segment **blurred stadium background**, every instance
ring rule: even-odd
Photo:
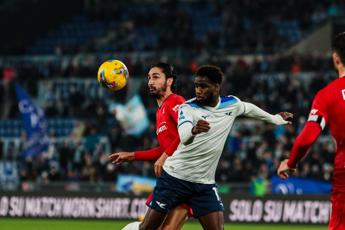
[[[305,122],[314,93],[336,77],[330,58],[331,38],[338,32],[345,31],[345,6],[342,0],[287,0],[283,2],[274,0],[217,0],[167,0],[163,1],[143,0],[72,0],[49,1],[37,0],[0,0],[0,23],[3,32],[0,40],[0,229],[24,228],[32,224],[34,229],[53,227],[55,222],[40,219],[26,220],[17,218],[80,218],[80,224],[97,223],[88,219],[111,219],[98,224],[106,229],[120,229],[125,223],[136,219],[145,212],[144,198],[154,184],[153,164],[149,162],[135,162],[114,167],[106,158],[109,153],[121,150],[131,151],[151,148],[157,145],[155,134],[155,101],[148,96],[146,85],[146,72],[151,63],[166,61],[175,65],[178,71],[178,92],[186,98],[194,97],[193,74],[200,64],[211,63],[221,66],[227,76],[222,86],[224,94],[232,94],[272,112],[290,111],[295,114],[294,124],[286,127],[276,127],[246,119],[238,119],[229,137],[219,164],[216,177],[225,206],[226,229],[267,229],[288,226],[287,224],[306,224],[300,229],[326,229],[330,212],[329,195],[331,185],[334,144],[327,129],[299,168],[298,177],[284,182],[275,177],[275,171],[280,160],[288,155],[296,136]],[[130,79],[126,89],[115,93],[108,92],[99,86],[96,77],[98,67],[105,59],[121,59],[129,67]],[[26,129],[26,119],[35,119],[38,129]],[[202,229],[196,222],[184,229]],[[67,227],[61,223],[59,230]],[[252,224],[230,224],[235,222]]]

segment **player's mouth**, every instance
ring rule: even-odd
[[[158,94],[158,90],[154,87],[149,87],[149,93],[150,95],[154,95]]]
[[[149,91],[151,92],[155,92],[156,90],[157,89],[153,87],[149,87]]]

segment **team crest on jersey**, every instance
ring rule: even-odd
[[[182,110],[181,110],[179,114],[179,120],[181,120],[185,119],[185,117]]]

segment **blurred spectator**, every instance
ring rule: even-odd
[[[17,163],[18,179],[23,190],[31,190],[31,183],[40,182],[47,184],[57,181],[69,181],[68,189],[78,189],[74,182],[82,181],[91,182],[115,182],[118,174],[122,173],[154,176],[150,162],[138,162],[116,166],[108,161],[107,156],[111,151],[147,149],[157,145],[154,124],[155,104],[149,99],[145,89],[147,68],[154,61],[168,61],[175,64],[178,74],[179,93],[186,98],[194,97],[193,74],[200,65],[207,63],[220,65],[226,76],[221,88],[224,95],[233,94],[245,101],[250,101],[273,113],[286,110],[295,113],[294,124],[283,128],[240,119],[232,135],[228,139],[216,176],[220,183],[243,182],[251,183],[252,195],[260,196],[266,193],[266,186],[280,159],[288,154],[296,135],[303,125],[314,94],[334,77],[329,57],[315,54],[295,55],[271,55],[298,41],[305,33],[331,17],[345,15],[344,6],[341,1],[307,1],[289,0],[283,7],[280,2],[269,0],[247,1],[238,0],[234,1],[172,1],[157,3],[151,1],[119,2],[116,7],[106,7],[99,1],[84,14],[63,25],[73,29],[67,42],[63,43],[58,35],[65,36],[65,31],[55,31],[54,38],[48,36],[27,49],[30,54],[57,54],[52,56],[2,58],[0,62],[2,77],[0,83],[0,113],[1,121],[0,130],[8,128],[4,121],[20,118],[15,96],[14,83],[21,83],[40,105],[49,119],[75,120],[68,135],[58,137],[54,129],[50,134],[55,139],[55,147],[43,155],[24,160],[19,157],[26,135],[6,141],[0,140],[0,161],[13,161]],[[139,137],[127,136],[115,118],[108,110],[109,102],[124,103],[132,93],[139,91],[151,121],[150,128]],[[326,133],[313,149],[307,160],[300,164],[299,176],[310,179],[331,181],[333,155],[330,154],[334,145]],[[99,63],[114,57],[115,50],[118,59],[124,60],[131,74],[127,88],[113,94],[99,87],[95,78]],[[250,58],[239,55],[233,58],[229,54],[241,54],[248,53],[261,54]]]

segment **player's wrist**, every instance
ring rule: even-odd
[[[137,159],[138,155],[137,152],[128,152],[128,155],[127,156],[129,161],[133,161]]]
[[[272,119],[274,124],[278,125],[282,125],[287,124],[287,120],[286,122],[280,114],[275,114],[274,116],[273,114],[273,119]]]
[[[296,164],[293,164],[292,161],[291,163],[289,159],[286,164],[290,170],[292,170],[296,169]]]
[[[170,156],[165,152],[163,152],[163,153],[160,157],[160,159],[165,160]]]

